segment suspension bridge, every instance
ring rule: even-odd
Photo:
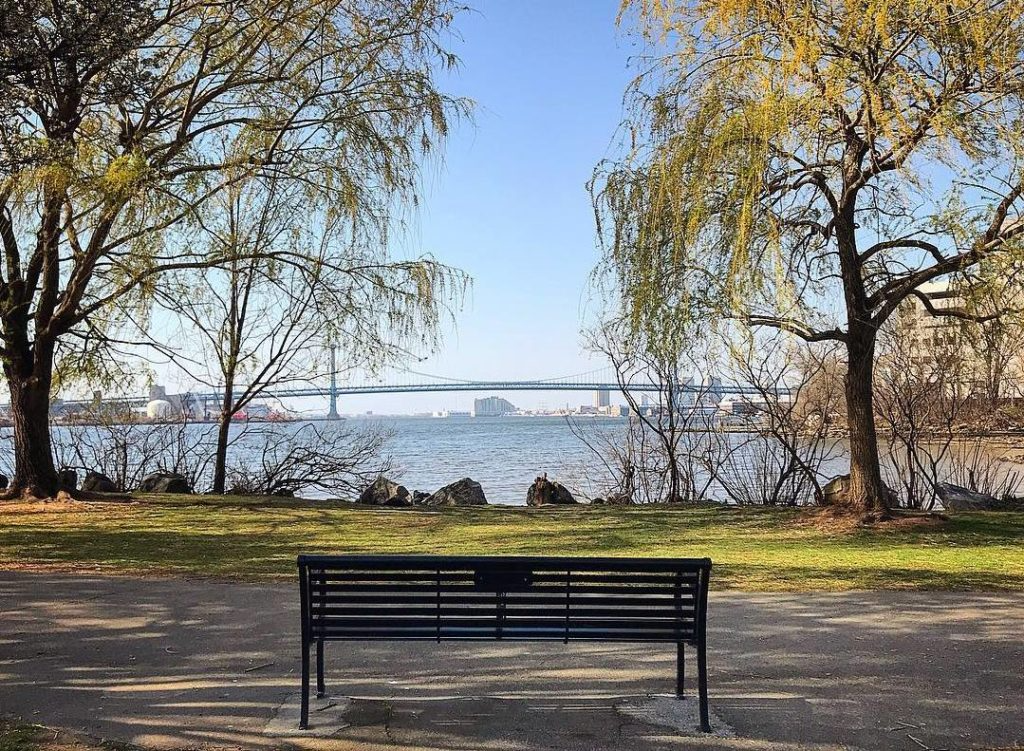
[[[346,396],[409,393],[490,392],[532,391],[539,392],[597,392],[620,393],[624,391],[657,393],[666,391],[660,382],[645,378],[619,383],[610,367],[564,376],[525,380],[503,379],[462,379],[406,370],[391,372],[389,377],[367,382],[340,380],[334,371],[299,383],[271,386],[260,390],[260,398],[284,399],[325,398],[329,400],[329,414],[337,415],[338,398]],[[85,409],[103,404],[137,408],[144,407],[155,398],[167,398],[201,405],[218,403],[223,397],[223,389],[212,385],[169,397],[161,386],[150,390],[149,395],[129,396],[103,396],[96,394],[90,399],[59,400],[57,404],[66,410]],[[679,398],[717,403],[727,395],[761,395],[760,390],[749,384],[725,383],[716,378],[706,379],[691,377],[680,379],[673,389]],[[235,388],[235,394],[242,393],[248,386],[242,385]],[[789,390],[777,389],[778,394]]]
[[[355,395],[391,393],[439,393],[455,391],[587,391],[617,393],[625,391],[663,392],[667,389],[663,384],[647,378],[621,382],[614,378],[611,367],[563,376],[522,380],[455,378],[410,370],[394,371],[388,377],[364,382],[340,380],[336,371],[298,383],[270,386],[260,389],[259,398],[281,400],[318,398],[329,400],[329,415],[338,415],[338,399]],[[213,385],[177,394],[167,394],[164,388],[157,386],[144,395],[102,395],[97,393],[90,399],[58,400],[54,406],[62,410],[84,410],[101,405],[142,408],[155,399],[167,399],[181,404],[188,403],[199,406],[216,405],[223,399],[223,389]],[[729,395],[759,395],[763,391],[749,384],[726,383],[717,378],[707,379],[691,377],[681,378],[674,388],[677,398],[716,404]],[[248,386],[240,384],[233,391],[241,394]]]

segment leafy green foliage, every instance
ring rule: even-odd
[[[445,46],[459,5],[447,0],[394,3],[387,0],[261,0],[225,3],[208,0],[57,0],[53,2],[0,0],[0,329],[0,357],[13,394],[39,405],[51,389],[78,378],[117,378],[105,365],[135,342],[124,337],[145,328],[150,305],[166,274],[222,268],[245,258],[301,268],[336,265],[348,270],[346,246],[373,249],[360,254],[371,284],[382,288],[398,277],[399,306],[384,305],[385,314],[411,326],[434,321],[452,275],[430,259],[390,268],[387,263],[388,240],[418,199],[421,164],[445,141],[452,120],[468,113],[469,103],[439,91],[435,76],[458,63]],[[311,255],[301,245],[241,248],[195,241],[219,210],[213,198],[251,181],[281,181],[301,195],[305,224],[343,225],[345,242]],[[14,421],[19,432],[16,485],[28,483],[45,495],[55,490],[56,476],[45,440],[44,409],[29,431],[27,416]]]
[[[959,273],[998,253],[1020,254],[1022,165],[1021,96],[1024,90],[1024,4],[1006,0],[982,7],[966,1],[938,5],[914,0],[880,0],[859,4],[812,0],[794,5],[751,0],[718,0],[708,3],[647,0],[623,4],[653,47],[629,93],[630,114],[623,126],[622,155],[599,166],[592,186],[610,275],[636,326],[701,321],[707,313],[745,318],[804,336],[843,340],[846,317],[868,315],[878,327],[917,286],[940,276]],[[848,294],[865,310],[846,311]]]

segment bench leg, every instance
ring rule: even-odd
[[[302,646],[301,667],[301,696],[300,729],[306,729],[308,726],[309,708],[309,681],[310,677],[309,652],[309,644],[304,642]]]
[[[708,695],[706,651],[704,642],[702,639],[698,645],[698,681],[699,701],[700,727],[703,732],[711,732],[709,716],[709,704]]]
[[[317,698],[323,698],[326,694],[324,671],[324,639],[318,639],[317,642]]]
[[[685,661],[684,648],[684,643],[680,641],[677,645],[677,663],[676,686],[676,696],[679,700],[684,698]]]

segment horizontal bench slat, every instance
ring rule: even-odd
[[[516,630],[503,630],[500,639],[508,641],[563,641],[567,639],[571,641],[666,642],[688,641],[694,638],[693,631],[663,631],[579,629],[568,633],[557,629],[520,629]],[[328,632],[322,635],[328,640],[383,641],[421,640],[425,641],[446,640],[499,640],[496,629],[443,629],[439,637],[436,629],[378,629],[368,630],[348,629]]]
[[[478,588],[473,583],[416,583],[412,582],[394,583],[354,583],[311,584],[311,596],[316,597],[329,593],[365,592],[370,593],[415,592],[476,593],[494,596],[496,589]],[[644,594],[673,595],[677,593],[691,593],[695,590],[693,586],[638,584],[632,586],[620,584],[582,584],[570,583],[569,585],[535,584],[520,590],[508,591],[508,596],[526,593],[564,595],[567,589],[572,593],[611,595],[617,594],[636,595]]]
[[[474,569],[459,572],[441,571],[439,576],[437,571],[372,571],[330,570],[321,572],[316,570],[310,571],[309,580],[314,585],[340,583],[387,582],[436,584],[440,578],[441,583],[471,583],[474,578]],[[679,580],[686,584],[693,584],[698,578],[697,572],[685,572],[678,575],[672,572],[660,573],[617,573],[553,571],[532,569],[532,577],[535,582],[562,583],[569,579],[572,583],[621,584],[647,583],[673,585]]]
[[[566,618],[522,616],[499,619],[496,615],[486,616],[482,615],[440,619],[416,616],[401,618],[355,617],[341,616],[314,620],[312,625],[315,630],[324,630],[354,628],[390,628],[435,627],[457,626],[461,627],[476,626],[497,628],[500,622],[501,628],[516,626],[520,627],[549,626],[555,623],[567,624],[569,628],[584,628],[619,627],[627,624],[639,630],[658,629],[675,629],[687,624],[683,621],[675,619],[591,618]]]
[[[313,610],[312,617],[314,621],[339,616],[368,616],[391,617],[411,616],[452,617],[479,615],[486,612],[497,613],[497,606],[492,602],[488,607],[430,606],[411,606],[390,608],[374,606],[338,605],[334,604]],[[630,618],[677,617],[692,620],[696,615],[696,609],[691,605],[686,607],[657,609],[627,606],[619,608],[571,605],[568,612],[572,617],[615,617]],[[564,605],[560,607],[554,606],[544,607],[532,606],[507,606],[504,612],[510,616],[544,616],[565,618],[567,610]]]
[[[362,555],[342,556],[305,554],[298,557],[299,566],[308,570],[432,571],[441,570],[453,571],[472,570],[481,567],[511,569],[531,568],[537,570],[632,572],[665,572],[710,570],[711,559],[575,557],[486,556],[383,555]]]
[[[676,600],[669,598],[640,597],[630,598],[620,596],[613,598],[590,597],[586,598],[555,598],[539,596],[526,596],[515,599],[477,598],[462,596],[451,596],[443,598],[403,595],[388,600],[349,598],[342,596],[336,596],[312,605],[309,609],[313,616],[332,613],[341,615],[347,610],[359,613],[371,613],[394,614],[400,612],[414,612],[418,609],[436,615],[438,611],[445,612],[475,611],[492,612],[502,607],[508,612],[542,611],[562,614],[597,609],[634,614],[637,618],[648,614],[666,617],[679,613],[694,612],[697,606],[693,598],[680,598]]]
[[[352,594],[329,596],[311,604],[311,610],[315,611],[320,605],[351,603],[365,604],[420,605],[438,604],[438,597],[428,594],[398,594],[383,598],[378,595]],[[677,607],[674,598],[661,596],[645,596],[629,597],[622,595],[607,597],[594,595],[568,598],[571,605],[602,606],[627,606],[670,609]],[[566,597],[520,594],[514,599],[509,598],[506,602],[508,607],[519,605],[533,605],[559,607],[565,608]],[[495,596],[485,597],[469,595],[446,595],[439,600],[444,605],[493,605],[497,602]]]

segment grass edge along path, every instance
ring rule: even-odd
[[[866,589],[964,589],[1024,591],[1024,512],[963,513],[946,519],[907,514],[874,529],[835,523],[813,510],[718,506],[557,507],[537,509],[499,506],[432,510],[361,507],[351,503],[272,498],[189,496],[144,496],[130,503],[0,503],[0,569],[57,569],[137,575],[208,576],[249,581],[291,580],[298,552],[359,553],[379,552],[512,555],[707,556],[714,560],[713,587],[761,591],[808,591]]]

